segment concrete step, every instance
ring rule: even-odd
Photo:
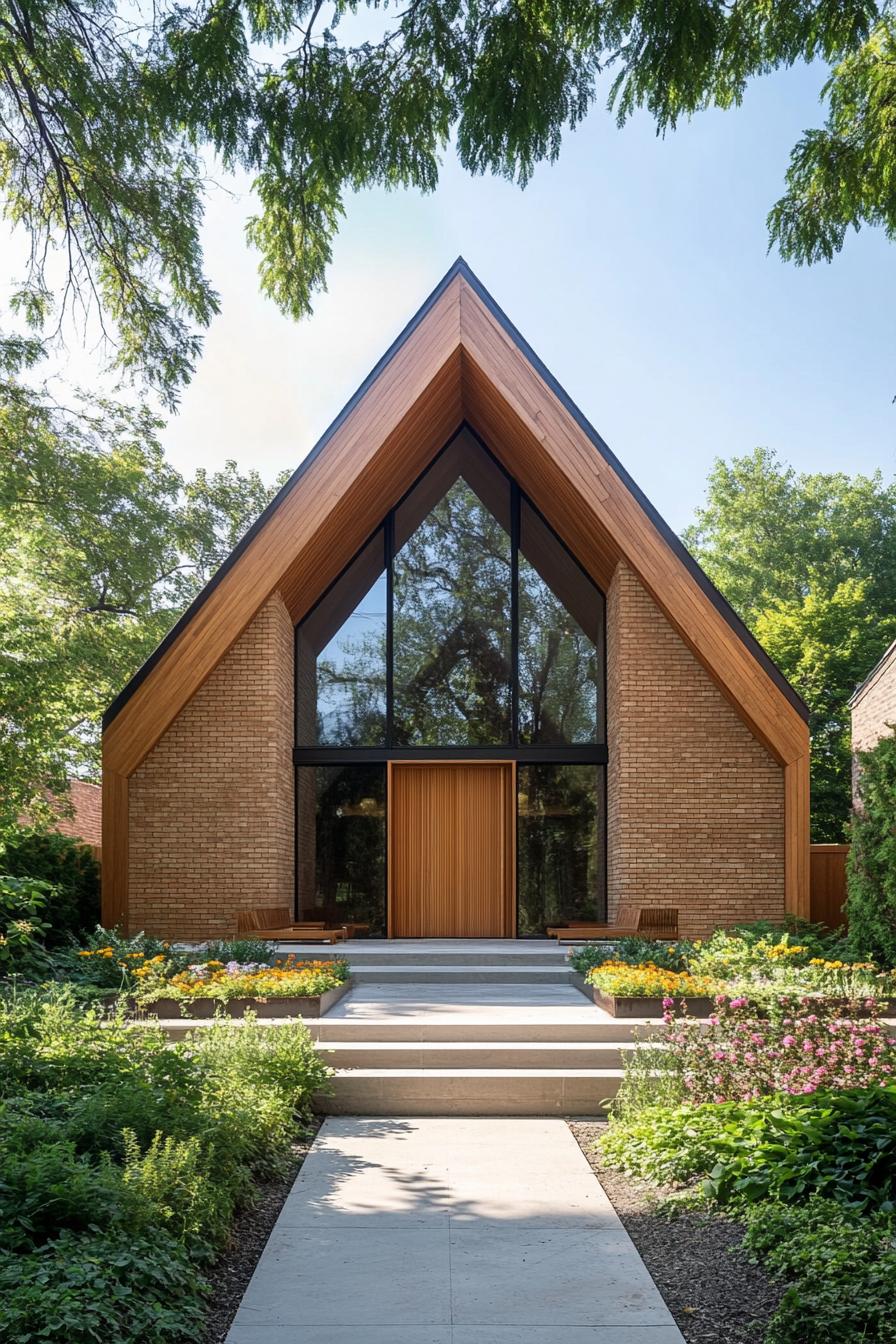
[[[624,1055],[638,1046],[632,1041],[600,1042],[562,1041],[540,1042],[527,1041],[501,1042],[479,1040],[424,1042],[370,1040],[362,1041],[318,1042],[318,1048],[332,1068],[341,1071],[346,1069],[381,1070],[435,1069],[442,1070],[541,1069],[566,1072],[571,1069],[620,1069]]]
[[[304,1019],[313,1039],[325,1049],[334,1044],[369,1044],[373,1045],[443,1043],[455,1045],[482,1045],[521,1044],[539,1047],[554,1044],[604,1044],[616,1046],[632,1043],[638,1034],[642,1039],[659,1028],[655,1020],[615,1020],[609,1017],[588,1021],[527,1022],[523,1020],[500,1021],[492,1017],[477,1018],[465,1015],[436,1020],[416,1017]],[[177,1018],[163,1019],[158,1022],[170,1039],[180,1039],[193,1029],[204,1029],[214,1024],[208,1020],[189,1021]],[[288,1025],[293,1019],[259,1019],[260,1024],[273,1030]],[[142,1024],[156,1025],[155,1019],[140,1019]]]
[[[522,943],[519,950],[494,950],[472,951],[464,948],[428,951],[419,948],[405,949],[347,946],[342,950],[337,946],[324,949],[331,955],[345,956],[352,967],[388,966],[397,968],[409,964],[432,967],[467,967],[503,965],[518,967],[524,966],[563,967],[567,964],[567,957],[553,945],[532,950]]]
[[[521,984],[573,984],[572,973],[563,963],[546,966],[515,966],[508,963],[452,966],[419,964],[365,966],[354,960],[351,964],[351,976],[356,984],[380,984],[386,986],[405,983],[438,984],[488,983],[494,985]]]
[[[315,1108],[326,1114],[340,1114],[389,1116],[514,1115],[600,1115],[605,1109],[605,1102],[616,1094],[622,1077],[621,1069],[474,1069],[366,1069],[338,1070],[331,1082],[331,1092],[315,1098]]]

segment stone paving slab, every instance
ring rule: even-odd
[[[362,1328],[365,1344],[630,1344],[683,1344],[682,1338],[649,1274],[563,1119],[338,1117],[326,1120],[278,1219],[229,1334],[227,1344],[353,1344]]]
[[[536,1023],[543,1021],[584,1022],[607,1019],[607,1015],[570,983],[505,985],[492,983],[459,984],[371,983],[358,985],[329,1012],[328,1019],[370,1019],[378,1021],[384,1018],[408,1017],[482,1018],[492,1021],[508,1020]]]

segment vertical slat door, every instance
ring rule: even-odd
[[[513,936],[513,766],[507,763],[437,763],[394,763],[390,768],[389,815],[390,930],[392,937],[504,937]]]

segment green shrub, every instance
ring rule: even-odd
[[[749,944],[754,944],[760,941],[777,942],[786,934],[790,943],[806,947],[808,957],[829,957],[843,942],[843,930],[832,931],[825,925],[812,922],[798,916],[787,914],[780,920],[760,920],[733,925],[722,931]]]
[[[0,976],[13,974],[34,977],[46,972],[49,964],[43,943],[48,926],[44,917],[44,911],[52,895],[50,884],[34,878],[0,875]]]
[[[767,1331],[765,1344],[804,1344],[810,1340],[830,1339],[841,1344],[890,1344],[896,1337],[896,1248],[893,1241],[893,1223],[889,1215],[857,1214],[832,1201],[815,1196],[801,1206],[765,1202],[747,1210],[747,1234],[744,1243],[754,1258],[771,1271],[791,1280]]]
[[[240,937],[232,939],[213,941],[203,945],[190,954],[190,961],[197,962],[216,960],[226,963],[233,961],[243,964],[248,963],[272,963],[276,957],[276,943],[257,938],[247,937]]]
[[[871,751],[859,754],[859,781],[860,807],[853,813],[851,845],[847,868],[848,893],[846,907],[850,929],[850,941],[862,954],[889,966],[896,966],[896,792],[896,729],[892,734],[881,739]]]
[[[49,926],[46,940],[49,947],[63,944],[69,936],[80,936],[100,921],[100,867],[90,847],[70,837],[55,833],[29,829],[16,832],[5,840],[3,853],[0,857],[0,869],[13,876],[37,878],[52,885],[53,890],[45,911],[45,917]]]
[[[614,1122],[599,1145],[611,1165],[659,1184],[689,1184],[701,1177],[704,1194],[720,1203],[752,1203],[764,1200],[798,1201],[820,1193],[848,1207],[892,1212],[896,1198],[896,1086],[850,1092],[815,1093],[810,1097],[775,1097],[747,1103],[712,1104],[643,1111],[634,1119]]]
[[[127,1216],[129,1228],[140,1230],[160,1221],[171,1234],[191,1247],[197,1259],[225,1242],[238,1195],[243,1193],[242,1182],[237,1190],[219,1180],[209,1181],[208,1158],[198,1135],[183,1140],[157,1133],[144,1152],[132,1130],[124,1130],[123,1135],[124,1157],[123,1181],[127,1197]]]
[[[98,1163],[77,1152],[71,1140],[57,1139],[29,1149],[4,1146],[0,1153],[0,1248],[7,1250],[33,1249],[56,1236],[60,1230],[85,1231],[91,1228],[105,1228],[122,1219],[122,1178],[107,1156]]]
[[[126,992],[135,984],[133,971],[153,958],[163,958],[172,973],[185,969],[195,955],[171,948],[169,943],[142,933],[129,937],[122,936],[116,929],[108,930],[98,926],[77,943],[73,941],[53,952],[53,970],[56,978],[101,990]]]
[[[4,1344],[46,1344],[50,1341],[81,1344],[193,1344],[202,1335],[202,1295],[207,1286],[184,1248],[163,1230],[156,1227],[150,1236],[139,1238],[124,1234],[65,1231],[27,1256],[0,1251],[0,1341]]]
[[[195,1339],[202,1281],[197,1270],[226,1239],[235,1208],[253,1197],[254,1178],[280,1171],[313,1093],[324,1086],[329,1072],[301,1021],[264,1028],[248,1017],[242,1024],[222,1020],[171,1046],[159,1028],[127,1025],[124,1019],[79,1006],[68,988],[15,992],[0,1004],[0,1340],[70,1344],[97,1340],[146,1344]]]

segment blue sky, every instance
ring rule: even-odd
[[[558,164],[540,168],[525,192],[504,181],[466,176],[449,152],[436,194],[368,192],[350,199],[325,294],[311,319],[297,326],[280,317],[258,293],[254,258],[244,245],[241,228],[252,204],[244,184],[212,193],[204,234],[208,268],[223,300],[223,311],[210,330],[201,367],[164,437],[173,462],[184,472],[232,457],[269,475],[297,464],[453,260],[461,253],[672,525],[683,528],[700,501],[711,460],[767,445],[801,470],[896,470],[896,359],[893,249],[878,232],[853,236],[834,264],[799,269],[766,252],[765,215],[781,191],[789,150],[802,130],[819,122],[823,70],[800,67],[753,84],[742,109],[704,113],[662,141],[646,117],[620,131],[601,107],[566,141]]]

